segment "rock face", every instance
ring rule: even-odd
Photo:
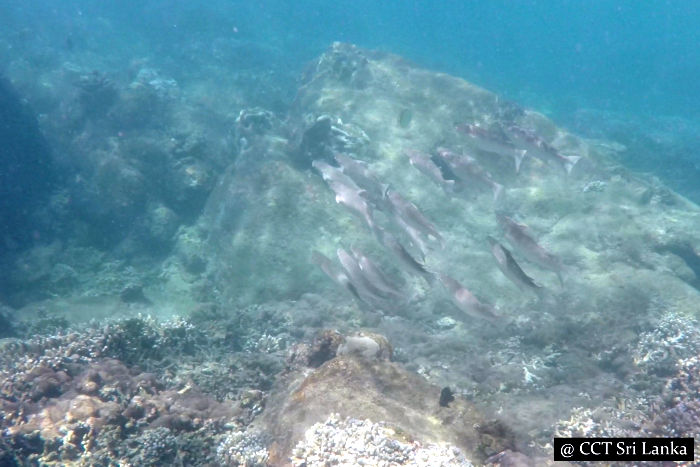
[[[512,442],[506,429],[497,422],[485,419],[475,406],[460,398],[446,407],[439,406],[440,388],[430,384],[422,377],[389,360],[388,343],[384,337],[372,333],[344,337],[334,357],[312,370],[296,358],[292,371],[280,380],[274,397],[268,403],[258,429],[271,435],[273,441],[270,451],[270,461],[275,465],[287,463],[293,453],[291,449],[304,439],[305,434],[315,423],[323,423],[330,417],[337,421],[348,417],[354,420],[370,420],[382,423],[393,430],[394,438],[404,442],[441,443],[458,447],[472,460],[482,460],[511,446]],[[313,363],[315,353],[297,348],[291,354],[309,355],[307,363]],[[339,430],[351,428],[355,422],[346,423]],[[307,446],[299,449],[307,453],[314,450]],[[377,461],[378,457],[365,453],[371,459]],[[349,345],[357,351],[347,352]]]
[[[529,226],[532,236],[560,260],[565,283],[562,289],[553,273],[514,254],[524,270],[552,296],[572,296],[565,309],[600,310],[602,301],[621,303],[623,316],[629,302],[624,292],[607,287],[613,283],[622,284],[622,289],[645,289],[644,296],[659,295],[668,300],[671,308],[689,310],[684,297],[697,295],[700,210],[694,205],[654,182],[644,180],[611,163],[601,144],[588,142],[559,128],[542,115],[521,108],[460,79],[414,67],[395,56],[365,51],[346,44],[335,44],[308,70],[286,125],[268,118],[265,125],[243,128],[245,148],[209,198],[201,223],[215,241],[210,250],[222,259],[220,267],[231,302],[288,298],[308,291],[321,292],[333,285],[310,263],[311,251],[317,249],[332,258],[339,244],[355,242],[379,257],[383,264],[390,263],[389,254],[350,212],[334,202],[332,193],[313,169],[307,169],[313,159],[331,160],[335,152],[344,152],[366,163],[378,180],[420,207],[444,238],[444,250],[429,244],[425,262],[430,270],[450,273],[477,296],[518,316],[525,297],[495,268],[484,239],[487,235],[502,237],[494,211],[505,212]],[[526,154],[519,173],[514,170],[513,158],[479,150],[457,126],[464,124],[525,128],[561,154],[581,158],[568,176],[559,164]],[[423,151],[435,159],[438,147],[472,155],[486,174],[504,188],[500,202],[494,205],[492,193],[469,186],[448,195],[410,163],[405,150]],[[386,228],[390,211],[384,208],[376,208],[379,225]]]
[[[402,358],[435,384],[474,394],[493,409],[507,413],[509,424],[524,442],[534,432],[545,433],[575,407],[615,403],[610,394],[628,390],[645,371],[635,356],[641,330],[651,331],[662,316],[679,319],[692,329],[699,298],[700,209],[655,181],[636,175],[615,163],[606,142],[584,140],[557,126],[541,114],[519,107],[460,79],[416,68],[393,55],[365,51],[347,44],[335,44],[309,68],[286,123],[273,121],[245,134],[244,149],[210,196],[201,225],[208,233],[210,254],[221,261],[210,266],[223,300],[232,303],[285,299],[309,292],[329,297],[333,293],[357,314],[360,323],[375,326],[402,350]],[[342,200],[310,165],[316,159],[331,164],[338,151],[361,162],[387,193],[398,193],[421,211],[442,239],[428,238],[423,244],[391,222],[399,208],[361,194],[358,202],[371,201],[376,229],[372,232],[363,218],[337,202]],[[310,259],[315,249],[334,262],[337,250],[353,247],[368,254],[398,284],[403,298],[373,302],[362,292],[345,286],[344,272],[330,270],[331,281]],[[464,130],[470,126],[518,133],[528,151],[517,172],[512,155],[482,149]],[[524,274],[543,287],[541,296],[521,290],[499,270],[486,240],[490,235],[508,248]],[[320,369],[346,382],[360,373],[381,379],[381,371],[371,365],[360,366],[353,355],[323,363]],[[408,160],[410,150],[428,155],[448,183],[459,172],[476,180],[450,190],[429,178]],[[509,215],[541,250],[522,253],[499,224],[497,214]],[[429,273],[415,275],[397,260],[383,231],[394,234]],[[450,314],[458,323],[435,334],[431,324],[423,328],[417,322],[439,323]],[[454,278],[449,293],[430,275],[433,271]],[[653,384],[644,383],[643,399],[658,392]],[[331,411],[323,411],[308,422],[322,422]],[[303,388],[317,388],[313,374]],[[491,321],[481,319],[482,310],[490,310]],[[287,453],[292,441],[285,441],[280,451]],[[373,417],[370,413],[342,416]]]

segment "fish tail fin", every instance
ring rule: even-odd
[[[365,216],[365,221],[367,224],[370,231],[373,235],[375,238],[379,239],[380,237],[379,229],[375,223],[373,218],[371,214],[367,213]]]
[[[532,289],[535,293],[537,296],[539,300],[544,300],[546,297],[546,289],[541,284],[535,283],[534,282],[534,286]]]
[[[366,303],[364,298],[362,297],[357,288],[347,276],[346,274],[342,273],[337,276],[336,280],[338,284],[345,288],[358,302],[362,303]]]
[[[445,248],[445,246],[444,237],[441,236],[437,238],[437,240],[439,247],[441,250]]]
[[[493,187],[493,198],[494,202],[498,202],[501,198],[503,193],[504,188],[503,185],[494,182]]]
[[[421,275],[431,287],[435,285],[435,282],[438,277],[438,273],[432,271],[428,269],[423,265]]]
[[[442,192],[443,190],[446,194],[450,195],[454,194],[455,190],[455,181],[453,180],[444,180],[440,185],[442,188]]]
[[[564,283],[563,276],[561,271],[556,271],[556,274],[558,279],[561,286],[562,287],[564,287]]]
[[[388,194],[389,188],[390,190],[390,185],[388,184],[381,184],[382,198],[382,199],[386,199]]]
[[[527,152],[528,151],[523,149],[521,150],[515,150],[514,153],[514,157],[516,173],[519,173],[521,165],[522,162]]]
[[[574,166],[581,158],[581,156],[565,156],[566,160],[564,164],[567,174],[570,174]]]

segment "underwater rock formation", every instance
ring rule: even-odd
[[[521,108],[460,79],[418,68],[394,56],[337,43],[311,65],[287,116],[254,106],[234,106],[215,119],[200,116],[175,81],[148,67],[136,69],[131,84],[89,75],[69,101],[80,107],[50,131],[78,164],[66,189],[53,203],[67,218],[80,217],[65,232],[72,242],[41,244],[18,255],[11,268],[16,287],[32,299],[48,298],[10,316],[14,334],[50,334],[32,341],[8,341],[0,398],[13,439],[0,441],[21,458],[61,461],[91,455],[82,444],[100,446],[100,458],[141,464],[179,462],[178,453],[206,452],[206,463],[281,462],[336,454],[320,445],[346,432],[353,441],[366,434],[404,462],[397,449],[417,449],[417,442],[447,441],[473,460],[513,465],[544,464],[553,432],[573,434],[697,433],[698,410],[694,402],[697,342],[698,266],[700,209],[659,183],[621,168],[602,142],[580,139],[536,112]],[[202,321],[155,327],[138,317],[77,333],[64,317],[134,315],[139,312],[191,312]],[[152,255],[165,259],[144,273],[135,270],[136,261],[112,262],[113,256],[130,260]],[[522,292],[503,271],[542,286],[536,294]],[[510,253],[500,268],[489,251],[489,236]],[[296,346],[278,383],[286,344],[309,338],[311,344]],[[70,293],[88,295],[86,302],[51,300]],[[511,228],[499,227],[498,214],[512,220]],[[71,432],[64,444],[55,432]],[[96,251],[119,245],[112,254]]]
[[[270,460],[274,463],[282,463],[293,454],[291,449],[303,439],[304,433],[316,423],[324,423],[329,416],[381,422],[393,429],[398,439],[447,443],[460,448],[472,459],[484,459],[511,446],[507,429],[495,421],[489,421],[472,405],[464,400],[454,401],[449,408],[439,407],[440,388],[432,385],[419,376],[390,361],[390,348],[387,339],[371,332],[342,337],[340,342],[330,333],[324,331],[311,348],[326,342],[333,342],[328,350],[333,356],[332,347],[336,347],[335,355],[311,371],[303,363],[315,365],[317,351],[312,351],[303,344],[292,351],[293,370],[278,380],[274,396],[269,400],[261,423],[255,423],[257,429],[271,436]],[[299,354],[312,356],[299,358]]]
[[[314,118],[312,113],[307,116],[311,121],[307,127],[300,131],[301,137],[297,144],[297,147],[290,155],[298,168],[305,169],[310,168],[314,160],[322,160],[333,161],[335,154],[343,153],[363,154],[369,142],[369,137],[362,129],[352,124],[346,123],[339,119],[324,114]]]
[[[308,291],[326,296],[335,293],[344,310],[353,310],[360,324],[378,325],[413,368],[439,386],[478,394],[485,403],[508,414],[508,424],[522,439],[562,419],[561,408],[601,404],[608,393],[627,387],[627,378],[637,371],[633,354],[642,330],[652,329],[664,310],[678,316],[692,315],[700,298],[696,285],[695,256],[699,244],[700,209],[662,185],[618,166],[601,141],[588,141],[560,128],[538,112],[521,108],[460,79],[420,69],[392,55],[366,51],[347,44],[334,44],[308,71],[284,126],[263,125],[246,157],[231,165],[208,201],[199,227],[208,234],[212,262],[207,265],[227,304],[292,299]],[[368,222],[338,203],[347,192],[337,192],[308,164],[320,158],[332,167],[331,183],[345,183],[343,176],[361,184],[360,177],[334,162],[337,150],[367,169],[372,178],[400,195],[417,210],[392,208],[380,197],[371,200],[373,211]],[[362,279],[340,265],[330,281],[311,261],[314,250],[328,258],[351,247],[365,252],[402,287],[405,301],[395,300],[393,310],[379,301],[363,300]],[[505,277],[489,254],[488,235],[510,248],[520,270],[542,287],[542,294],[525,294]],[[499,312],[491,322],[473,319],[450,304],[451,295],[431,282],[432,272],[447,274],[461,284],[460,296]],[[419,152],[440,171],[441,187],[412,165],[406,150]],[[496,150],[460,130],[465,125],[486,128],[505,138]],[[394,222],[411,211],[421,213],[443,240],[416,230],[420,223]],[[503,186],[494,202],[494,190],[476,190],[455,183],[460,175]],[[503,213],[517,223],[522,242],[499,226],[495,213]],[[516,172],[508,144],[529,147]],[[451,151],[456,174],[446,168],[439,148]],[[415,319],[433,323],[440,331],[416,329]],[[438,325],[448,317],[456,324],[444,328]],[[387,245],[406,246],[392,251]]]
[[[209,266],[227,281],[221,286],[232,301],[243,303],[271,299],[284,299],[310,290],[317,292],[332,286],[309,261],[314,249],[331,258],[341,242],[354,243],[378,257],[383,268],[392,258],[362,225],[334,202],[333,194],[313,171],[306,170],[313,158],[333,162],[334,153],[341,152],[367,165],[378,180],[426,212],[455,256],[451,258],[437,248],[425,257],[427,270],[447,269],[482,301],[511,309],[510,316],[517,316],[525,301],[518,290],[505,282],[493,263],[482,260],[487,252],[482,239],[490,235],[502,238],[493,210],[503,210],[528,227],[543,249],[556,255],[563,271],[564,289],[539,266],[514,255],[522,269],[552,297],[574,294],[578,309],[597,310],[594,296],[613,292],[604,285],[623,277],[629,288],[634,283],[674,299],[685,294],[688,285],[665,272],[675,260],[672,253],[652,246],[669,244],[670,231],[657,231],[654,226],[667,225],[690,232],[698,216],[696,208],[674,194],[671,202],[653,194],[640,201],[652,184],[617,166],[593,144],[555,126],[541,114],[521,108],[460,79],[414,67],[395,56],[363,50],[348,44],[335,44],[308,70],[285,126],[260,109],[243,112],[239,125],[247,145],[216,187],[208,201],[199,226],[209,233],[211,253],[222,260]],[[412,166],[404,151],[416,149],[435,159],[438,146],[470,154],[482,172],[504,188],[496,206],[486,191],[445,192]],[[476,148],[472,138],[455,128],[464,123],[491,128],[528,128],[516,134],[556,155],[554,163],[542,157],[525,156],[518,174],[513,169],[513,158]],[[556,159],[563,153],[577,161],[568,177]],[[392,214],[389,208],[377,206],[381,228]],[[408,238],[400,228],[398,242],[416,243],[420,238]],[[682,240],[691,245],[699,241],[691,232]],[[408,109],[412,116],[408,125],[400,118]],[[555,309],[546,299],[539,308]],[[641,264],[642,274],[631,274]],[[429,241],[421,249],[434,247]]]

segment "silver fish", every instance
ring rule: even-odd
[[[318,266],[327,276],[337,284],[341,286],[351,293],[357,300],[364,302],[364,299],[360,296],[359,292],[348,276],[348,275],[341,271],[328,257],[317,251],[312,251],[312,262]]]
[[[392,252],[405,271],[410,272],[408,273],[422,277],[431,285],[434,281],[434,277],[433,273],[427,270],[424,265],[417,261],[400,243],[391,233],[381,230],[380,231],[379,240],[388,250]]]
[[[336,196],[335,197],[336,203],[341,204],[345,206],[357,215],[364,219],[371,231],[375,232],[376,228],[373,216],[373,212],[365,197],[365,190],[356,191],[342,184],[338,184],[330,187],[335,191]]]
[[[345,271],[362,296],[371,302],[382,302],[382,300],[391,296],[383,291],[367,277],[360,267],[357,260],[342,248],[337,249],[338,258]]]
[[[371,283],[386,296],[393,296],[394,298],[403,299],[403,295],[399,292],[398,287],[383,273],[379,267],[362,252],[355,248],[351,248],[351,251],[358,265],[366,279]]]
[[[322,177],[326,182],[335,194],[336,203],[344,205],[350,210],[364,219],[372,232],[375,232],[375,227],[372,210],[365,197],[367,193],[359,187],[351,178],[346,175],[339,169],[321,160],[314,160],[311,165],[321,173]]]
[[[505,129],[508,135],[515,145],[520,148],[525,149],[527,153],[546,162],[552,161],[563,166],[567,173],[570,173],[574,166],[581,158],[580,156],[564,156],[555,148],[549,144],[533,132],[514,125]]]
[[[312,165],[321,175],[323,179],[332,189],[334,185],[343,185],[360,192],[360,188],[353,179],[343,173],[342,170],[327,163],[321,160],[313,160]]]
[[[542,290],[542,286],[538,284],[522,270],[513,257],[509,250],[502,245],[494,238],[489,235],[488,240],[491,247],[491,251],[501,272],[517,286],[521,290],[531,289],[539,296]]]
[[[403,152],[408,156],[411,165],[429,178],[448,193],[454,190],[454,180],[446,180],[443,176],[442,172],[438,166],[432,161],[429,155],[413,150],[408,149]]]
[[[558,258],[538,244],[529,232],[529,230],[526,225],[518,223],[511,218],[502,214],[497,214],[497,219],[504,232],[504,236],[513,247],[523,256],[529,261],[533,262],[541,267],[552,271],[556,273],[561,285],[563,285],[562,266]]]
[[[493,306],[480,302],[471,292],[454,279],[445,274],[439,273],[438,276],[442,284],[449,292],[455,305],[462,311],[472,317],[492,321],[492,322],[497,320],[501,317]]]
[[[515,163],[516,173],[519,173],[521,163],[527,152],[525,149],[517,149],[504,133],[477,125],[469,124],[462,124],[457,126],[457,130],[469,136],[471,144],[480,151],[507,156],[512,156]]]
[[[387,190],[385,196],[389,203],[391,208],[395,215],[408,225],[417,230],[433,237],[439,241],[442,241],[442,237],[435,226],[422,214],[416,205],[406,199],[397,192],[393,190]]]
[[[425,256],[430,250],[421,232],[420,232],[405,222],[400,217],[396,217],[394,220],[403,230],[407,235],[410,239],[411,244],[419,251],[421,256],[420,259],[421,261],[425,261]]]
[[[334,157],[340,166],[343,173],[352,179],[358,186],[367,191],[371,201],[377,205],[381,204],[383,194],[387,186],[379,182],[379,181],[369,168],[367,163],[339,153],[336,153]]]
[[[494,201],[498,201],[503,193],[503,186],[492,179],[490,173],[484,170],[473,157],[466,155],[459,155],[445,148],[438,148],[437,152],[440,157],[458,177],[465,181],[474,181],[482,185],[489,187],[493,192],[493,197]]]

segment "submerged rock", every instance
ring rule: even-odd
[[[484,417],[477,408],[461,398],[455,401],[447,408],[439,405],[440,388],[430,384],[422,377],[389,360],[389,354],[379,352],[379,347],[388,345],[384,337],[376,335],[348,337],[338,348],[338,355],[311,371],[301,368],[291,372],[279,381],[260,423],[255,422],[259,429],[271,435],[273,440],[270,450],[270,460],[274,463],[283,463],[296,452],[297,457],[313,447],[301,444],[314,424],[323,424],[333,413],[336,421],[349,417],[348,426],[356,426],[356,420],[370,419],[392,429],[396,440],[419,440],[424,443],[448,443],[464,451],[470,459],[479,460],[512,446],[507,430],[498,423]],[[366,454],[376,462],[382,458]],[[317,451],[316,455],[325,455]]]
[[[364,155],[369,143],[369,138],[363,129],[356,125],[344,122],[339,118],[323,114],[314,119],[312,115],[307,115],[305,120],[312,120],[301,133],[301,139],[296,150],[290,154],[297,167],[304,169],[310,168],[313,160],[322,159],[333,161],[334,155],[338,153],[348,153],[356,155]]]

